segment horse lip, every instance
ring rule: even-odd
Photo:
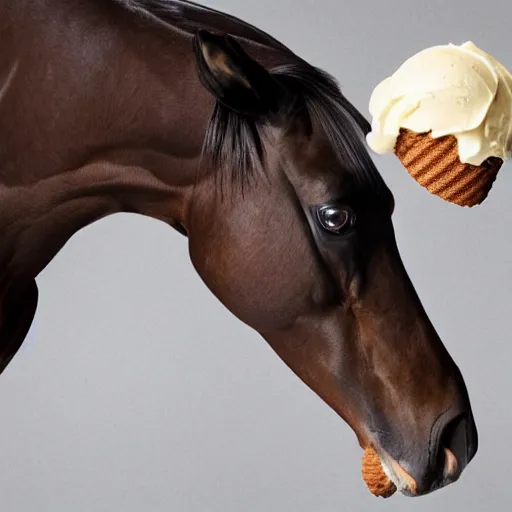
[[[383,449],[379,447],[374,447],[380,459],[382,468],[387,477],[394,483],[397,488],[397,490],[406,496],[412,497],[417,496],[417,484],[414,478],[392,457]]]

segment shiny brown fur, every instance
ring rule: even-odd
[[[465,384],[425,313],[401,262],[392,227],[393,198],[363,146],[368,124],[342,94],[334,81],[272,38],[239,20],[187,2],[158,0],[0,0],[0,249],[2,304],[1,354],[4,368],[23,341],[36,309],[37,291],[34,280],[75,232],[98,219],[119,212],[135,212],[164,221],[188,236],[191,261],[209,288],[237,317],[260,333],[287,365],[352,427],[362,446],[373,446],[405,494],[421,495],[455,480],[477,450],[477,437]],[[331,204],[333,214],[346,220],[335,223],[340,233],[329,232],[320,207]],[[455,453],[459,465],[445,465],[445,447]]]

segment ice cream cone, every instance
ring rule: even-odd
[[[394,153],[415,180],[432,194],[459,206],[470,207],[480,204],[486,199],[504,162],[512,158],[512,73],[493,56],[479,48],[471,40],[461,45],[447,44],[427,48],[406,59],[397,70],[378,84],[371,95],[369,107],[372,118],[372,128],[366,138],[371,149],[379,154]]]
[[[409,173],[415,180],[432,194],[436,195],[449,202],[462,206],[472,207],[481,203],[487,198],[503,162],[500,158],[492,157],[487,158],[481,165],[477,166],[460,162],[456,138],[451,135],[437,138],[433,138],[427,133],[420,134],[401,128],[395,147],[395,153]]]

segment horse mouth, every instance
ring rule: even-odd
[[[386,475],[396,487],[399,492],[406,496],[411,497],[417,496],[417,484],[413,477],[403,469],[401,465],[385,452],[379,453],[382,469]]]
[[[385,450],[376,448],[372,446],[367,446],[364,451],[362,463],[362,475],[368,489],[374,496],[388,498],[394,495],[397,490],[403,494],[409,496],[416,496],[417,486],[415,481]]]
[[[410,497],[416,497],[436,490],[456,481],[461,473],[457,459],[451,449],[443,447],[445,461],[443,471],[439,478],[433,482],[431,486],[427,489],[418,490],[418,483],[402,466],[402,465],[381,448],[378,453],[383,471],[387,477],[396,487],[396,489],[404,495]]]

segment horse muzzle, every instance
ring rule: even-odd
[[[410,497],[416,497],[428,494],[457,481],[466,467],[475,455],[477,451],[478,443],[476,428],[470,414],[463,414],[452,419],[443,425],[438,431],[438,435],[432,438],[431,442],[426,444],[426,449],[420,450],[421,443],[415,443],[415,449],[405,451],[409,455],[398,458],[393,457],[390,451],[375,443],[375,449],[380,457],[383,470],[401,493]]]

